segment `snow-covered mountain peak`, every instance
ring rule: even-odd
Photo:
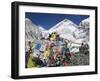
[[[32,21],[28,18],[25,18],[25,21],[30,22]]]
[[[62,34],[70,33],[74,32],[77,28],[77,25],[72,22],[71,20],[65,19],[63,20],[55,25],[56,26],[51,27],[51,29],[49,29],[49,33],[56,32],[59,34],[64,33]]]
[[[91,18],[86,18],[88,19],[83,19],[85,20],[81,21],[79,27],[84,28],[89,28],[89,19]]]
[[[58,28],[63,25],[72,25],[76,26],[76,24],[74,24],[71,20],[65,19],[63,20],[55,25],[56,26],[54,26],[50,29],[54,29]]]
[[[28,27],[32,26],[37,27],[37,25],[32,22],[29,18],[25,18],[25,25],[30,26]]]
[[[83,23],[88,22],[89,22],[90,18],[87,18],[83,20],[82,23],[85,22]]]
[[[65,18],[62,22],[64,23],[71,24],[75,24],[70,20]]]

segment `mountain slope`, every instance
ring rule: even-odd
[[[30,19],[26,18],[25,21],[25,33],[26,41],[32,41],[38,39],[38,37],[39,37],[41,32],[38,26],[32,23],[32,21]]]
[[[78,29],[79,30],[74,33],[78,38],[79,39],[84,39],[83,42],[89,42],[89,29],[90,31],[89,27],[90,29],[89,22],[89,18],[85,19],[84,20],[80,22],[80,24],[78,28]]]

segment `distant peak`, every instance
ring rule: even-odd
[[[82,21],[83,22],[89,22],[89,18],[87,18]]]
[[[75,25],[76,27],[76,24],[70,20],[65,18],[66,19],[64,19],[55,25],[57,27],[64,24],[69,25]]]
[[[63,19],[60,23],[72,24],[77,25],[72,21],[71,20],[64,18],[66,19]]]
[[[28,18],[25,18],[25,20],[30,22],[32,21]]]
[[[39,26],[37,25],[30,20],[29,18],[25,18],[25,23],[28,25]]]
[[[67,22],[71,20],[65,19],[64,18],[63,22]]]
[[[89,22],[90,18],[89,17],[85,19],[80,22],[79,26],[82,27],[82,25],[86,25],[89,26]]]

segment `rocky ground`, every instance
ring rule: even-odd
[[[89,65],[89,54],[74,54],[76,55],[72,56],[71,61],[73,61],[69,64],[72,66],[81,65]]]

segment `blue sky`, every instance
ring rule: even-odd
[[[80,22],[85,19],[89,17],[89,15],[79,15],[65,14],[58,14],[44,13],[35,13],[31,12],[33,13],[27,12],[26,11],[25,17],[30,19],[34,24],[39,25],[45,28],[45,29],[49,29],[56,24],[65,19],[65,18],[70,20],[76,24],[79,25]]]

